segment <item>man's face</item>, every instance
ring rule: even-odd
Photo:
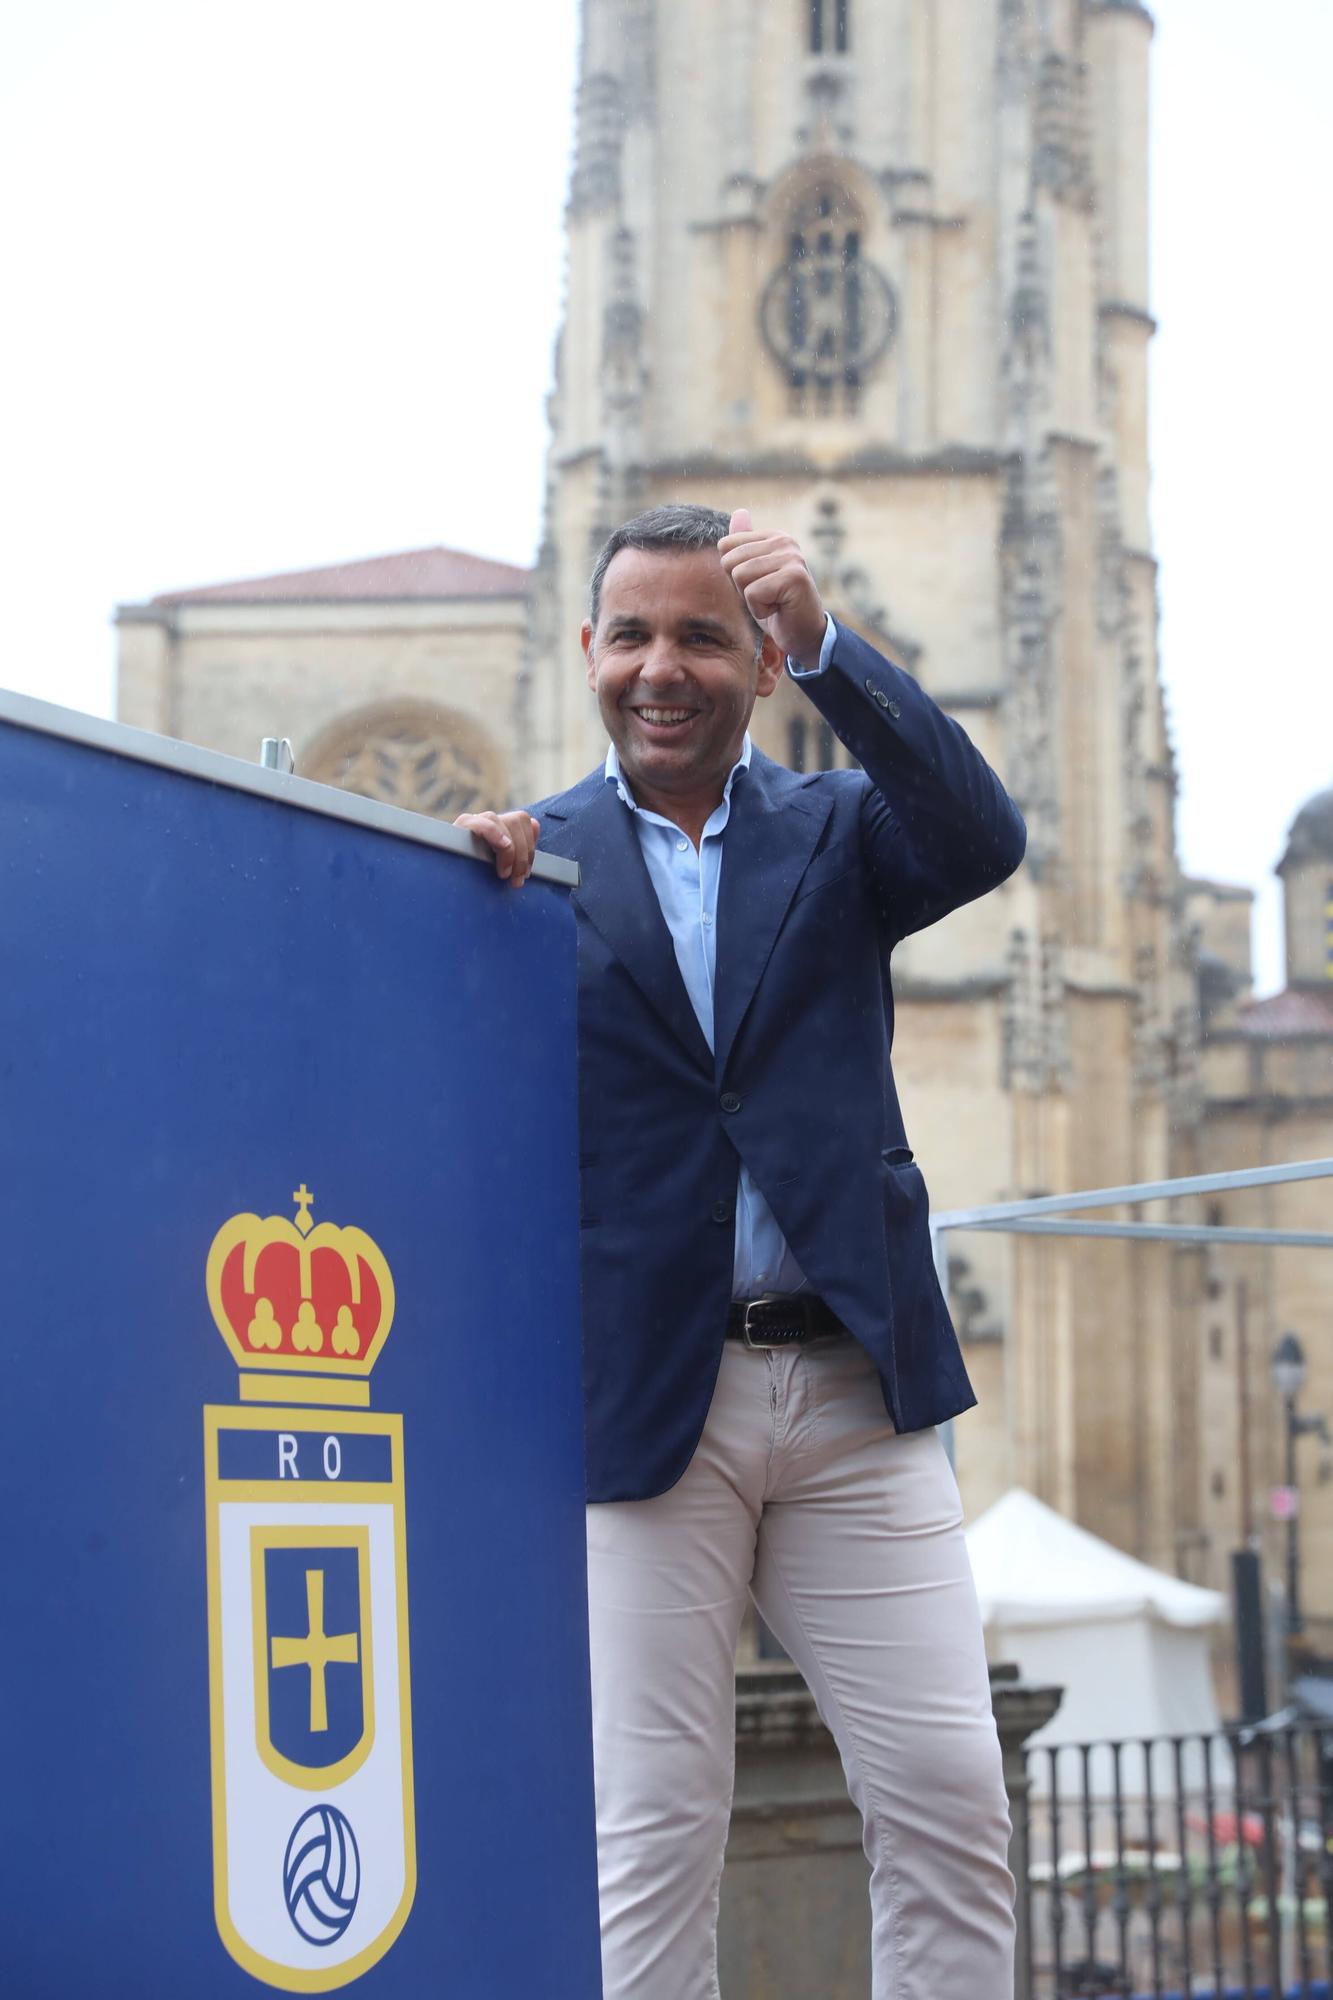
[[[771,693],[784,665],[779,648],[767,637],[760,646],[743,604],[713,551],[664,552],[623,549],[615,555],[604,578],[596,633],[585,621],[583,635],[589,682],[624,772],[636,793],[683,800],[721,791],[737,756],[757,696]]]

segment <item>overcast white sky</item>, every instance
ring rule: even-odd
[[[527,563],[538,538],[546,389],[562,279],[560,225],[572,111],[577,0],[473,8],[434,0],[231,0],[225,7],[170,0],[10,0],[0,19],[0,272],[6,299],[0,379],[0,533],[5,575],[0,684],[106,714],[112,703],[112,606],[171,588],[440,542]],[[1155,55],[1153,443],[1164,662],[1183,786],[1178,824],[1187,868],[1265,889],[1258,934],[1260,986],[1280,984],[1280,935],[1269,875],[1296,807],[1333,778],[1333,675],[1323,597],[1328,575],[1330,449],[1328,238],[1333,3],[1321,0],[1158,0]]]

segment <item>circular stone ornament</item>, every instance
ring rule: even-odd
[[[767,348],[783,366],[794,389],[813,388],[827,392],[840,388],[854,393],[889,346],[897,329],[898,309],[894,290],[880,269],[861,255],[859,231],[819,227],[792,233],[787,259],[770,277],[760,301],[760,328]]]

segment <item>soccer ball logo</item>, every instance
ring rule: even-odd
[[[301,1936],[315,1946],[332,1944],[344,1934],[355,1912],[360,1886],[359,1854],[350,1823],[337,1808],[324,1804],[313,1807],[299,1819],[289,1839],[284,1862],[284,1894],[289,1917]]]

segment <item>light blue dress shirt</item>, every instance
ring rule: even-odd
[[[747,731],[739,758],[729,775],[721,801],[704,825],[698,850],[673,822],[637,805],[622,774],[614,745],[609,748],[604,773],[631,814],[649,876],[671,936],[683,982],[710,1050],[714,1045],[714,1004],[718,900],[725,830],[729,820],[732,787],[751,762],[752,744]],[[771,1292],[794,1293],[807,1288],[808,1283],[765,1200],[743,1163],[739,1165],[733,1263],[733,1299],[751,1299]],[[828,617],[819,666],[804,675],[788,661],[794,679],[824,671],[836,634],[832,619]]]

